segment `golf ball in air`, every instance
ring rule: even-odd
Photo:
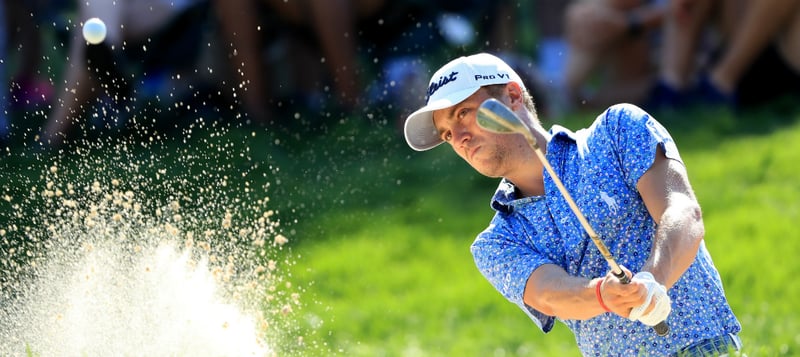
[[[93,44],[98,44],[102,42],[105,38],[106,34],[106,27],[103,21],[98,18],[91,18],[84,23],[82,32],[85,39],[88,43]]]

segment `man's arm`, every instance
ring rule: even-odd
[[[689,182],[686,170],[682,163],[665,157],[663,149],[659,146],[656,153],[656,157],[651,167],[638,181],[637,187],[650,214],[658,225],[650,255],[641,270],[651,272],[657,281],[669,289],[691,265],[695,258],[704,235],[704,227],[700,208]]]
[[[644,303],[647,293],[646,286],[634,280],[629,284],[621,284],[618,279],[609,274],[604,278],[592,279],[571,276],[562,268],[553,264],[545,264],[534,270],[527,282],[524,294],[524,303],[547,315],[567,319],[586,320],[606,312],[599,303],[595,291],[596,285],[602,282],[601,293],[605,305],[613,312],[627,318],[632,308],[639,306]]]

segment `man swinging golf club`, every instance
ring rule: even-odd
[[[430,79],[427,104],[407,117],[404,137],[412,148],[422,152],[445,142],[480,174],[501,179],[490,205],[496,212],[488,227],[476,237],[471,248],[477,268],[502,295],[520,307],[545,333],[551,330],[557,318],[570,328],[583,355],[617,356],[656,355],[719,355],[742,349],[737,333],[742,330],[725,297],[720,277],[703,242],[704,230],[701,212],[676,146],[666,129],[643,110],[631,104],[614,105],[598,116],[590,127],[575,132],[556,126],[547,132],[538,120],[533,101],[517,73],[498,57],[484,53],[455,59],[438,70]]]

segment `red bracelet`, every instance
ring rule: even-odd
[[[604,279],[600,279],[597,283],[595,289],[596,297],[601,307],[607,312],[611,312],[611,311],[605,304],[602,298],[601,293],[601,287]]]

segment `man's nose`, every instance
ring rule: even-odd
[[[471,139],[472,135],[468,128],[462,125],[457,125],[459,126],[454,127],[452,131],[453,139],[454,143],[458,146],[462,146],[468,142]]]

